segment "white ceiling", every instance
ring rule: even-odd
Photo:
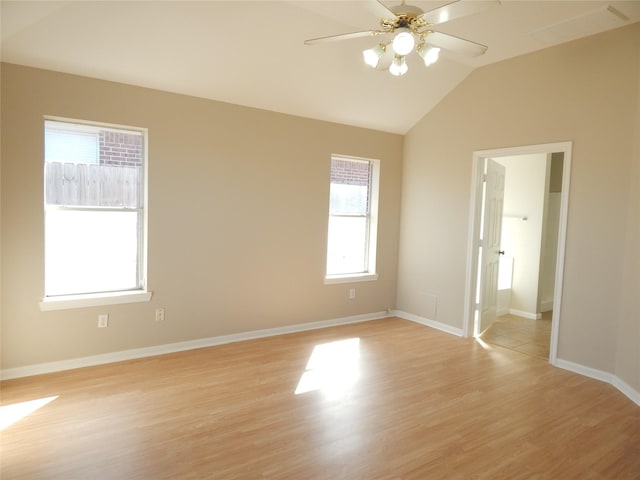
[[[539,1],[502,0],[501,4],[475,15],[453,20],[438,26],[440,31],[469,39],[490,46],[486,55],[473,59],[442,53],[439,62],[426,69],[417,55],[409,60],[409,71],[404,77],[393,77],[387,72],[373,70],[362,63],[361,51],[378,42],[370,37],[310,46],[304,45],[304,39],[377,28],[378,20],[365,1],[314,1],[59,1],[1,0],[1,61],[148,87],[301,116],[404,134],[475,68],[594,33],[640,21],[640,1]],[[443,1],[409,0],[426,11],[448,3]],[[625,21],[603,11],[610,5],[630,19]],[[384,3],[391,6],[400,2],[389,0]]]

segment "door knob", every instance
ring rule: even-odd
[[[499,250],[498,253],[500,255],[504,255],[505,253],[505,251]]]

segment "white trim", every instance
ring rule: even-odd
[[[562,359],[556,358],[555,362],[551,363],[556,367],[610,384],[640,407],[640,392],[637,391],[613,374]]]
[[[608,383],[618,390],[636,404],[640,407],[640,393],[615,375],[610,373],[588,367],[572,362],[556,358],[554,362],[549,362],[554,366],[584,376]],[[409,313],[397,310],[393,310],[392,315],[400,318],[418,323],[425,326],[430,327],[461,337],[463,336],[463,330],[452,326],[431,320]]]
[[[73,295],[54,297],[46,297],[39,302],[40,311],[48,311],[108,305],[134,303],[150,301],[153,293],[148,291],[127,291],[125,292],[118,292],[80,295]]]
[[[119,133],[124,132],[140,134],[142,141],[142,156],[141,160],[143,180],[143,195],[141,208],[124,208],[120,209],[106,208],[96,208],[96,211],[117,211],[138,212],[138,219],[143,218],[138,222],[137,275],[137,290],[105,293],[68,295],[57,297],[44,297],[39,306],[41,311],[45,311],[139,302],[150,301],[153,292],[147,292],[148,242],[148,138],[148,128],[128,125],[82,120],[64,117],[44,115],[44,130],[47,131],[47,123],[63,125],[71,131],[78,130],[86,130],[94,132],[98,135],[100,131],[109,131]],[[89,210],[91,209],[73,207],[69,210]],[[45,205],[45,211],[50,208]]]
[[[581,375],[608,383],[612,383],[614,376],[613,374],[586,366],[569,361],[558,358],[553,365],[559,368],[573,372]]]
[[[541,153],[551,153],[560,152],[564,153],[563,168],[563,174],[555,279],[554,306],[552,319],[549,362],[553,364],[557,357],[560,315],[561,309],[566,240],[572,149],[572,141],[477,151],[473,152],[472,161],[472,170],[467,253],[463,326],[462,330],[464,338],[470,336],[473,330],[475,311],[475,299],[477,275],[477,257],[480,219],[481,209],[478,184],[481,184],[482,170],[479,166],[485,158],[492,158]]]
[[[536,320],[540,319],[542,318],[542,314],[538,313],[522,311],[521,310],[513,309],[510,308],[509,311],[510,314],[529,319]]]
[[[616,376],[615,375],[611,384],[617,389],[639,406],[640,406],[640,392],[634,389],[629,385],[625,382]]]
[[[59,361],[6,369],[1,371],[0,378],[4,380],[79,368],[129,360],[225,344],[273,336],[318,329],[329,327],[363,322],[385,318],[392,316],[389,312],[383,311],[334,319],[252,331],[221,336],[198,339],[168,344],[139,348]]]
[[[324,284],[348,283],[354,281],[370,281],[377,280],[376,267],[379,206],[380,174],[380,160],[332,153],[330,167],[334,160],[338,160],[356,162],[368,164],[370,168],[370,175],[368,187],[368,196],[369,200],[367,213],[361,216],[367,218],[366,245],[364,267],[367,271],[359,273],[326,274]],[[325,263],[328,269],[329,247],[329,229],[327,229],[327,238]],[[330,223],[332,217],[349,216],[355,215],[334,215],[331,211],[331,205],[329,205],[328,222]]]
[[[7,369],[0,371],[0,379],[5,380],[105,364],[208,347],[254,339],[357,323],[392,317],[393,316],[439,330],[459,337],[463,337],[463,330],[458,328],[399,310],[386,311],[294,325],[207,338],[121,351],[66,360],[31,365]],[[552,365],[575,373],[609,383],[640,407],[640,393],[619,378],[612,374],[561,359],[556,359]]]
[[[423,317],[402,311],[394,310],[393,315],[403,319],[407,320],[451,334],[456,336],[463,337],[463,330],[459,328],[455,327]]]
[[[477,269],[477,250],[478,246],[476,241],[480,236],[480,222],[478,221],[481,214],[482,194],[482,184],[485,170],[481,168],[481,163],[474,152],[472,163],[471,188],[471,196],[468,225],[469,225],[467,244],[467,258],[465,274],[464,318],[462,331],[464,339],[470,337],[473,332],[474,321],[473,317],[477,307],[476,302],[475,277]]]
[[[123,130],[130,130],[138,132],[142,134],[146,137],[148,133],[148,128],[130,125],[112,123],[86,120],[82,119],[77,119],[66,117],[50,115],[44,115],[43,117],[45,121],[57,122],[66,124],[70,127],[75,127],[91,129],[91,131],[100,130],[108,130],[114,132],[120,132]]]
[[[559,326],[562,301],[564,270],[568,216],[571,163],[572,159],[572,142],[566,142],[565,146],[563,162],[563,173],[560,212],[559,215],[559,225],[554,292],[554,300],[551,329],[549,360],[553,365],[557,358],[559,334]]]
[[[334,284],[338,284],[358,282],[373,281],[378,280],[378,274],[372,273],[364,273],[360,274],[333,275],[325,277],[324,282],[325,285]]]

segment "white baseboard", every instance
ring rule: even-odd
[[[91,356],[6,369],[0,371],[0,379],[5,380],[110,363],[171,353],[273,336],[370,321],[394,316],[440,330],[447,333],[461,337],[463,333],[462,329],[402,311],[396,310],[390,312],[377,312],[322,321],[312,322],[214,337],[121,351]],[[555,359],[554,366],[585,376],[609,383],[640,407],[640,393],[613,374],[561,359]]]
[[[5,380],[73,369],[147,357],[225,344],[254,339],[318,329],[335,326],[351,324],[386,318],[393,315],[389,312],[383,311],[334,319],[252,331],[235,334],[205,338],[155,346],[126,350],[91,356],[5,369],[0,372],[0,379]]]
[[[556,367],[564,369],[581,375],[608,383],[612,385],[636,404],[640,407],[640,393],[613,374],[561,359],[557,359],[553,364]],[[463,331],[461,329],[412,314],[398,310],[394,310],[392,315],[408,320],[458,336],[463,336]]]
[[[529,319],[537,320],[542,318],[542,315],[538,313],[528,312],[515,309],[509,309],[510,314],[518,316]]]
[[[615,376],[613,374],[569,361],[561,359],[556,359],[554,366],[591,378],[599,380],[608,383],[612,383]]]
[[[640,392],[637,391],[613,374],[562,359],[556,359],[553,365],[560,368],[591,378],[599,380],[610,384],[613,386],[626,396],[637,405],[640,406]]]
[[[614,376],[614,380],[610,383],[617,389],[639,406],[640,406],[640,393],[625,382],[620,379],[616,376]]]
[[[398,310],[393,310],[393,315],[403,319],[411,321],[430,327],[440,330],[447,333],[455,335],[461,337],[463,336],[463,332],[461,328],[454,327],[450,325],[439,322]]]

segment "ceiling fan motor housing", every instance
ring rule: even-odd
[[[407,5],[400,5],[389,9],[395,13],[396,17],[391,19],[384,18],[379,21],[383,30],[387,32],[392,32],[398,28],[408,28],[414,32],[416,32],[419,28],[429,25],[422,18],[423,10],[418,7]]]

